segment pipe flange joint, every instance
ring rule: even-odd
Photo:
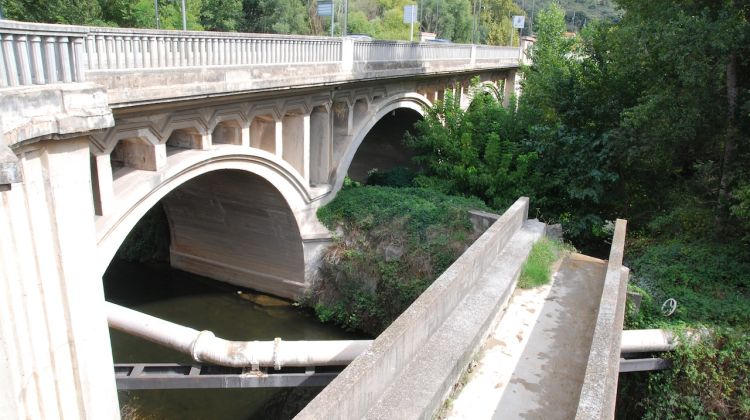
[[[210,340],[216,337],[211,331],[204,330],[199,332],[191,346],[191,355],[196,362],[203,363],[204,361],[200,356],[203,351],[202,347],[199,345],[199,341],[209,339]]]
[[[276,370],[280,370],[282,366],[281,361],[279,357],[281,342],[282,341],[280,337],[276,337],[274,340],[273,358],[274,368]]]

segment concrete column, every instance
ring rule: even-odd
[[[29,146],[20,153],[24,182],[0,194],[0,230],[3,234],[0,240],[0,360],[4,379],[0,383],[0,410],[5,418],[86,418],[117,419],[119,413],[105,312],[103,286],[90,259],[96,254],[96,241],[91,194],[89,164],[90,156],[88,139],[78,139],[39,143]]]
[[[310,114],[303,115],[303,172],[302,174],[308,186],[310,183],[310,159],[311,135],[310,131],[311,127],[310,120]]]
[[[333,122],[329,112],[324,106],[319,106],[314,109],[310,117],[310,146],[309,150],[310,158],[310,184],[327,184],[331,165],[331,138],[333,130]]]
[[[111,207],[114,199],[113,178],[111,162],[109,153],[104,155],[92,156],[92,187],[94,194],[94,204],[96,215],[105,215]]]
[[[353,105],[348,105],[348,110],[347,131],[347,135],[349,136],[353,135],[354,121],[354,105],[352,104]]]
[[[243,121],[241,125],[241,145],[244,147],[250,147],[250,127],[251,123],[249,122],[245,122]]]
[[[283,124],[282,120],[275,120],[275,154],[279,159],[283,159]]]

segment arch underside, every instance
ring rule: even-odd
[[[169,221],[171,237],[170,264],[179,269],[229,283],[291,298],[297,297],[304,286],[304,260],[301,237],[291,210],[275,187],[257,175],[236,170],[225,170],[208,173],[185,183],[168,194],[162,201]]]

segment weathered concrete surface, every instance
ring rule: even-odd
[[[435,414],[488,333],[497,314],[509,299],[526,257],[532,246],[544,233],[544,224],[531,219],[526,222],[523,228],[517,232],[488,269],[453,312],[450,317],[432,336],[420,351],[419,356],[412,360],[390,387],[365,416],[369,419],[430,419]]]
[[[509,291],[519,268],[525,254],[516,247],[530,249],[532,237],[542,235],[543,228],[532,222],[523,232],[518,232],[527,218],[528,198],[521,198],[512,206],[388,328],[374,342],[371,348],[352,363],[296,417],[302,419],[405,418],[429,418],[439,406],[481,339],[495,313],[509,293],[503,294],[503,290]],[[495,263],[502,251],[506,256],[515,255],[517,266],[510,264],[499,266]],[[484,277],[485,273],[494,269],[504,270],[505,275],[492,278]],[[490,311],[472,310],[488,303],[494,305]],[[518,242],[511,240],[517,232],[525,239]],[[438,375],[434,377],[415,376],[417,372]],[[431,368],[421,363],[435,363]],[[489,293],[478,293],[485,288]],[[507,253],[502,250],[511,247]]]
[[[625,307],[625,298],[629,273],[629,269],[622,266],[626,232],[626,220],[617,219],[602,293],[584,381],[575,419],[614,419],[619,367],[620,347]]]
[[[103,87],[90,83],[70,83],[65,84],[4,88],[0,97],[0,114],[3,142],[10,147],[28,140],[94,131],[114,126],[114,119],[108,102],[107,93]]]
[[[293,299],[300,297],[306,288],[304,276],[304,260],[301,237],[293,214],[283,197],[271,183],[256,175],[240,171],[225,170],[208,173],[186,183],[170,193],[163,201],[171,232],[170,262],[173,267],[233,284]]]
[[[96,252],[90,182],[88,138],[77,138],[64,141],[45,141],[19,147],[16,151],[24,181],[8,191],[0,191],[0,367],[4,375],[0,383],[0,417],[8,419],[111,419],[119,417],[108,332],[103,308],[104,296],[101,278],[91,261]]]
[[[569,419],[575,416],[585,373],[606,271],[606,261],[575,254],[565,258],[556,274],[539,316],[493,416],[494,419]]]

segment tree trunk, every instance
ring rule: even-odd
[[[717,220],[718,224],[717,228],[721,230],[727,220],[730,196],[730,184],[737,143],[736,139],[738,134],[736,123],[737,101],[738,93],[736,68],[737,68],[736,52],[732,52],[729,56],[726,71],[726,78],[728,123],[725,135],[724,148],[721,167],[721,172],[719,190],[719,196]]]

